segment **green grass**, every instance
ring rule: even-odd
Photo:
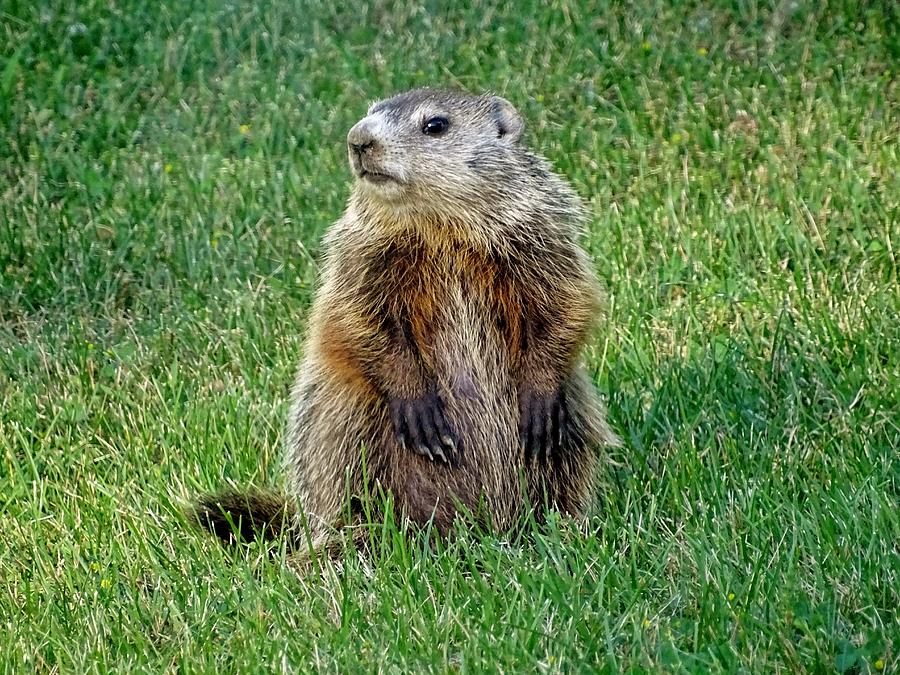
[[[259,0],[253,3],[27,2],[8,0],[0,5],[0,648],[4,670],[30,672],[325,670],[564,672],[608,671],[735,672],[890,672],[900,665],[900,195],[899,14],[890,2],[578,3],[565,0],[445,10],[442,3],[352,3]],[[439,551],[390,525],[376,532],[373,564],[349,554],[342,574],[297,578],[259,546],[228,553],[191,528],[179,513],[193,495],[228,483],[276,484],[287,391],[300,351],[321,233],[339,215],[348,192],[344,134],[373,98],[426,83],[496,90],[518,106],[528,121],[530,142],[571,179],[592,210],[588,247],[609,295],[610,315],[587,355],[624,445],[604,463],[599,511],[586,535],[564,521],[519,540],[469,534]]]

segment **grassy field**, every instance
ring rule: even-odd
[[[146,3],[133,0],[31,3],[6,0],[0,5],[0,658],[3,670],[24,672],[451,671],[891,672],[900,664],[900,193],[899,12],[888,2],[640,2],[536,2],[446,10],[442,3],[218,2]],[[564,521],[518,540],[468,534],[438,551],[388,525],[376,531],[373,565],[349,553],[342,573],[295,577],[283,566],[284,548],[224,552],[180,515],[192,495],[228,484],[276,484],[287,391],[300,352],[321,234],[341,211],[349,189],[344,134],[375,97],[427,83],[493,90],[508,97],[526,116],[530,143],[572,180],[593,215],[587,245],[609,295],[609,315],[587,356],[624,445],[604,463],[599,510],[586,535]]]

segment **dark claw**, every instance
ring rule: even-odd
[[[547,447],[548,456],[552,456],[559,450],[559,436],[558,413],[560,404],[558,399],[554,399],[551,403],[547,410]]]
[[[437,452],[443,461],[449,464],[451,456],[453,458],[456,448],[456,444],[450,431],[443,412],[438,408],[432,409],[433,421],[433,426],[435,433],[435,438],[436,442],[435,447]]]
[[[401,401],[396,400],[391,402],[390,409],[392,421],[397,438],[401,446],[405,449],[409,447],[409,435],[405,420],[403,405]]]
[[[451,430],[446,420],[442,402],[436,394],[429,394],[419,399],[392,400],[390,404],[393,426],[399,442],[402,446],[426,457],[433,461],[438,460],[451,465],[458,461],[461,444],[458,438]]]
[[[433,456],[440,459],[445,462],[448,461],[443,449],[435,420],[438,413],[435,407],[424,406],[419,410],[421,426],[426,440],[427,446]]]
[[[452,452],[455,452],[458,443],[445,418],[441,411],[435,411],[434,419],[436,429],[440,437],[442,444]]]
[[[546,456],[545,447],[544,422],[544,401],[542,397],[535,397],[532,401],[531,416],[531,435],[532,455],[536,457],[539,462],[543,462]]]
[[[434,445],[432,446],[434,457],[439,459],[443,462],[449,464],[449,460],[444,452],[443,448],[439,445]]]
[[[567,407],[564,393],[560,392],[554,403],[554,408],[552,417],[554,426],[553,433],[553,444],[554,452],[558,452],[563,448],[566,431],[567,419]]]
[[[567,421],[566,403],[563,393],[559,390],[550,394],[541,394],[529,389],[520,393],[520,410],[519,433],[520,443],[524,451],[526,462],[537,461],[544,462],[558,454],[564,445]]]
[[[420,417],[415,402],[407,402],[405,406],[405,422],[408,429],[412,448],[415,451],[426,456],[430,459],[433,459],[428,447],[425,442],[424,436],[420,428]]]

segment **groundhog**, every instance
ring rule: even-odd
[[[284,517],[297,536],[302,531],[316,547],[359,515],[360,495],[384,491],[402,517],[447,535],[459,513],[474,513],[496,531],[508,529],[531,507],[540,516],[545,506],[579,517],[590,507],[600,447],[618,442],[606,424],[603,406],[578,357],[600,312],[598,284],[590,260],[578,243],[584,219],[583,206],[567,183],[553,172],[545,160],[522,146],[523,120],[511,104],[501,97],[422,87],[373,104],[347,136],[349,159],[355,179],[346,211],[325,236],[321,284],[313,302],[304,356],[292,392],[285,448],[287,498],[232,493],[203,498],[197,513],[202,523],[223,538],[278,535]]]

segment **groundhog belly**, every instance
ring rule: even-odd
[[[503,528],[518,514],[520,505],[517,397],[507,348],[497,326],[492,306],[479,290],[459,284],[452,286],[441,304],[441,314],[436,317],[431,343],[420,347],[436,378],[447,409],[447,419],[462,441],[463,447],[460,463],[453,467],[398,449],[388,454],[393,460],[385,481],[408,516],[414,521],[424,522],[434,514],[434,521],[439,530],[447,530],[459,507],[491,514],[494,527]]]
[[[507,463],[513,459],[516,442],[516,394],[508,349],[496,327],[491,306],[477,294],[457,286],[444,306],[446,314],[434,334],[434,344],[426,346],[427,356],[449,409],[449,416],[470,450],[470,461],[482,463],[491,458]]]

